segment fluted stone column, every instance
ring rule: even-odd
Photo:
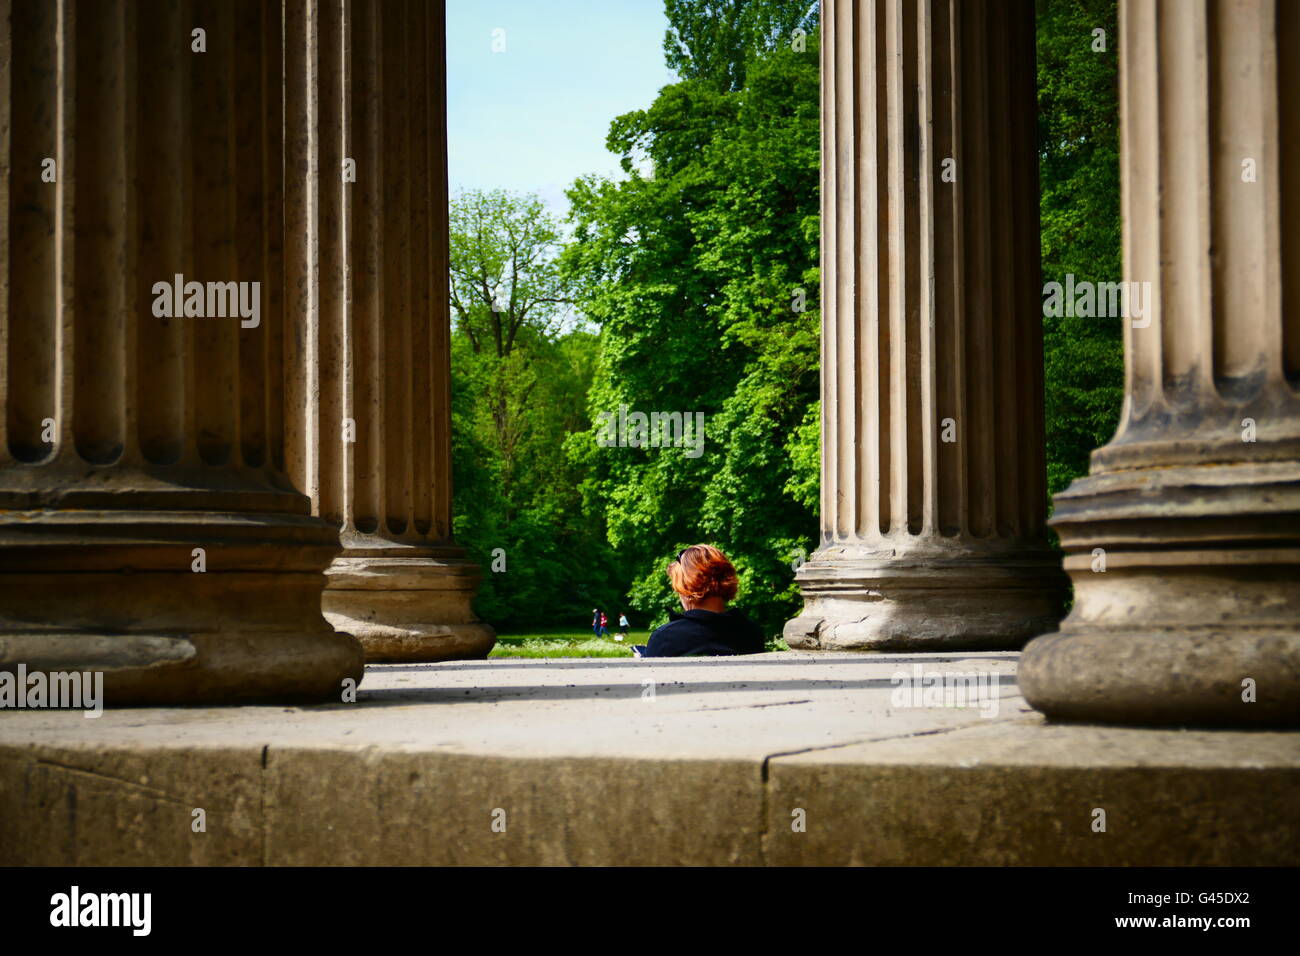
[[[288,187],[290,307],[301,332],[291,344],[293,366],[300,372],[291,390],[288,435],[290,473],[312,498],[315,511],[339,527],[345,550],[329,568],[324,607],[328,620],[362,640],[368,660],[439,660],[487,656],[495,640],[493,629],[476,619],[470,605],[480,574],[452,539],[444,9],[441,0],[353,0],[347,3],[291,0],[287,4]]]
[[[834,649],[1013,647],[1057,625],[1066,580],[1045,540],[1045,476],[1035,128],[1034,10],[1032,2],[990,3],[949,0],[825,0],[822,9],[822,439],[821,546],[797,574],[806,607],[784,630],[791,647]]]
[[[1060,633],[1029,644],[1019,670],[1021,686],[1031,704],[1057,718],[1161,724],[1228,725],[1300,723],[1300,4],[1272,1],[1187,3],[1120,2],[1122,176],[1125,279],[1150,284],[1150,310],[1126,323],[1126,392],[1121,423],[1113,441],[1093,453],[1091,473],[1057,496],[1053,525],[1060,534],[1075,592],[1075,604]]]
[[[336,529],[316,517],[284,473],[280,20],[279,8],[250,0],[182,3],[57,1],[3,3],[0,13],[0,172],[3,176],[0,246],[0,669],[104,671],[107,704],[339,697],[344,678],[360,679],[362,655],[356,640],[331,628],[319,611],[325,568],[338,550]],[[219,305],[209,293],[194,298],[190,312],[168,316],[154,285],[184,282],[258,282],[258,316],[212,317]],[[203,30],[204,52],[194,51],[196,29]]]

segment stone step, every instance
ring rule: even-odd
[[[614,660],[495,660],[424,665],[371,665],[355,702],[310,707],[124,708],[90,719],[75,711],[17,710],[0,716],[0,864],[105,865],[877,864],[1270,865],[1300,863],[1300,734],[1052,726],[1025,705],[1014,684],[1016,653],[821,654],[789,653],[730,659]]]

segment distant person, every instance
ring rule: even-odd
[[[619,621],[619,629],[615,636],[615,640],[621,642],[626,636],[630,625],[625,613],[620,612]]]
[[[683,549],[667,567],[666,572],[683,608],[683,613],[670,612],[670,621],[654,631],[647,645],[632,647],[639,657],[716,656],[761,653],[766,649],[762,630],[739,610],[725,608],[735,596],[738,583],[736,569],[721,551],[709,545],[696,545]]]
[[[593,633],[598,639],[600,628],[600,615],[598,609],[593,609],[593,621],[592,623]]]
[[[597,636],[603,638],[607,638],[608,636],[607,624],[608,620],[607,615],[602,611],[599,616],[599,627]]]

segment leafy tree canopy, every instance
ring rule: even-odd
[[[602,520],[584,514],[579,490],[581,475],[562,453],[567,434],[588,427],[586,406],[599,344],[598,336],[584,329],[562,327],[568,287],[558,271],[559,227],[536,196],[471,191],[453,198],[450,210],[454,526],[456,536],[485,569],[476,605],[480,614],[495,625],[524,627],[566,621],[587,613],[594,604],[616,607],[627,575],[609,549]],[[594,567],[594,574],[575,575],[575,567]]]
[[[663,42],[667,66],[684,79],[705,81],[721,91],[735,91],[744,87],[748,63],[757,56],[770,52],[793,39],[796,30],[808,35],[817,29],[819,4],[808,0],[665,0],[665,12],[670,25]]]
[[[626,180],[581,179],[570,191],[575,236],[561,263],[573,280],[582,310],[603,326],[600,362],[590,395],[591,416],[627,410],[704,412],[707,440],[699,458],[680,448],[600,447],[600,429],[569,438],[570,458],[585,468],[584,500],[608,525],[610,542],[636,569],[631,594],[635,608],[660,619],[676,604],[662,571],[670,555],[686,544],[711,539],[729,554],[743,574],[739,603],[775,634],[798,607],[791,565],[813,547],[817,485],[819,78],[816,33],[797,51],[790,42],[772,45],[763,31],[729,40],[727,64],[746,63],[743,86],[721,81],[698,56],[686,79],[663,89],[651,107],[616,118],[607,145],[624,160]],[[692,37],[691,18],[708,14],[708,3],[668,4],[675,28]],[[792,11],[803,4],[755,4],[752,12]],[[641,151],[653,162],[653,175],[643,175],[632,160]],[[730,4],[743,24],[745,4]]]
[[[501,190],[484,191],[472,190],[455,197],[450,205],[450,297],[454,323],[467,337],[475,353],[487,349],[501,359],[511,354],[521,334],[546,337],[556,332],[567,298],[565,284],[558,272],[556,258],[561,240],[559,225],[536,196],[517,196]]]
[[[1121,223],[1119,200],[1117,69],[1117,17],[1115,0],[1040,0],[1037,6],[1041,237],[1043,282],[1064,282],[1068,272],[1078,281],[1107,282],[1121,279]],[[1087,472],[1090,453],[1113,436],[1122,402],[1123,378],[1122,330],[1120,318],[1061,317],[1044,319],[1045,389],[1049,491],[1054,493]],[[1096,29],[1105,30],[1105,50],[1098,49]]]

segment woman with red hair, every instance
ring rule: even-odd
[[[686,548],[667,566],[666,572],[683,608],[683,613],[670,612],[670,622],[655,630],[640,656],[649,657],[729,655],[759,653],[765,649],[764,637],[759,627],[736,609],[727,610],[726,605],[735,597],[738,582],[735,568],[722,552],[713,546],[702,544]]]

